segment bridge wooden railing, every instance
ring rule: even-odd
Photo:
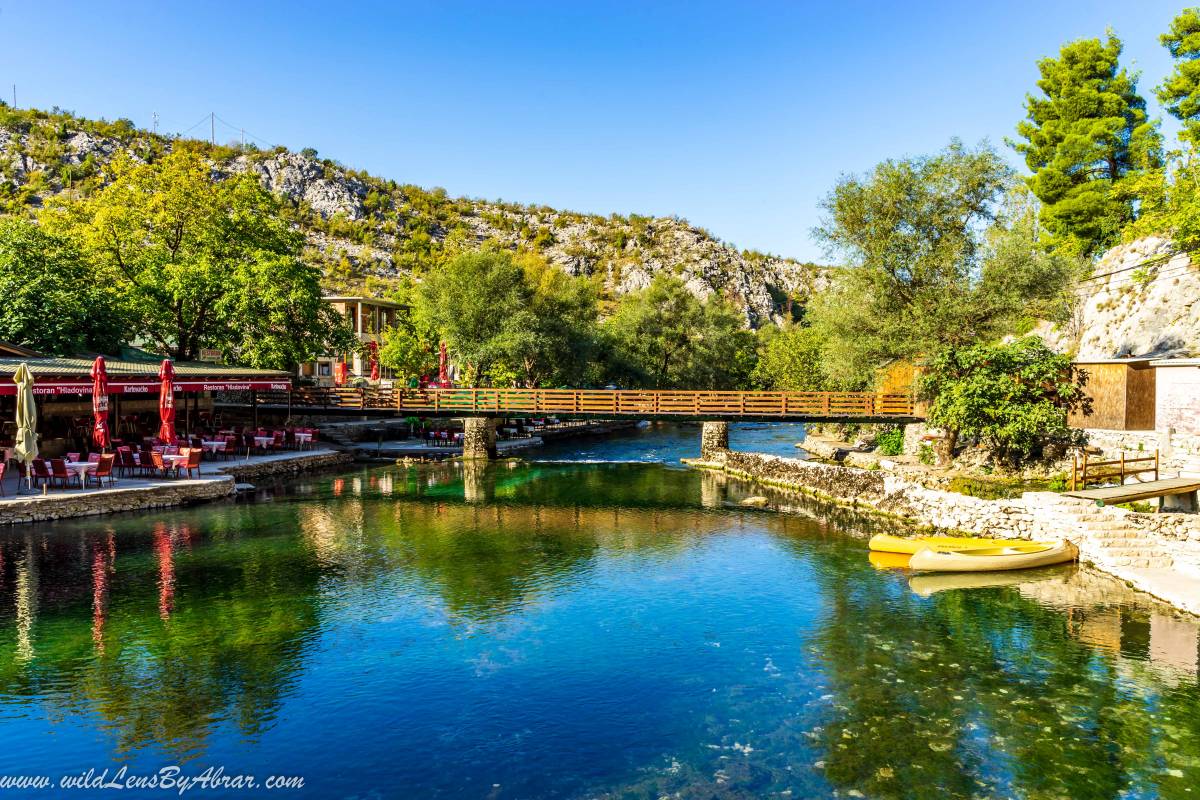
[[[437,412],[488,413],[509,412],[572,415],[609,416],[714,416],[848,418],[911,417],[915,415],[915,403],[910,395],[854,392],[692,391],[530,389],[399,389],[394,391],[395,407],[400,412]]]

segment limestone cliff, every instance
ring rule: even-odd
[[[1177,252],[1170,240],[1160,237],[1147,237],[1110,249],[1096,264],[1089,279],[1081,281],[1076,289],[1076,306],[1068,324],[1056,326],[1044,325],[1038,330],[1051,346],[1061,351],[1075,353],[1081,359],[1119,357],[1133,355],[1200,355],[1200,267],[1185,253]]]
[[[331,290],[385,292],[388,284],[451,248],[472,247],[489,239],[510,248],[534,250],[572,274],[594,276],[609,298],[647,285],[656,273],[677,273],[698,297],[719,292],[744,310],[748,324],[755,326],[784,317],[790,301],[802,301],[825,280],[823,268],[775,256],[739,250],[679,218],[583,214],[544,207],[450,197],[444,192],[381,179],[316,156],[313,151],[293,152],[283,148],[263,151],[238,145],[216,146],[192,141],[207,152],[217,174],[252,171],[268,189],[286,200],[295,223],[307,236],[310,258],[323,266]],[[0,106],[0,212],[21,213],[60,193],[87,193],[104,184],[104,165],[122,151],[140,159],[152,158],[179,145],[179,140],[142,131],[126,121],[109,122],[82,119],[68,113],[15,110]]]

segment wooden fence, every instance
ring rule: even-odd
[[[1085,452],[1081,459],[1077,457],[1073,459],[1070,491],[1086,489],[1089,484],[1102,484],[1115,483],[1123,486],[1126,478],[1149,473],[1153,473],[1151,480],[1159,480],[1159,454],[1157,449],[1152,456],[1127,458],[1123,452],[1119,459],[1101,460],[1089,460],[1089,455]]]
[[[861,392],[679,391],[537,389],[482,389],[399,389],[394,392],[395,408],[401,412],[432,412],[441,414],[452,412],[490,414],[505,413],[604,416],[643,416],[833,418],[910,418],[916,416],[913,398],[906,394],[881,394]]]

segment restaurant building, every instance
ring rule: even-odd
[[[15,432],[16,385],[12,379],[18,367],[26,363],[35,380],[33,390],[38,406],[40,445],[47,455],[54,455],[74,439],[78,440],[92,426],[92,359],[29,356],[19,357],[8,351],[0,353],[0,442],[9,443]],[[177,430],[190,432],[214,411],[214,394],[265,391],[291,391],[292,377],[283,371],[234,367],[202,362],[174,362]],[[140,435],[157,427],[160,384],[158,373],[161,362],[106,360],[110,404],[109,419],[114,438],[121,438]]]
[[[339,354],[335,353],[323,354],[314,360],[300,365],[296,373],[296,377],[320,386],[335,386],[370,379],[371,369],[370,346],[382,347],[382,332],[395,324],[398,312],[403,306],[398,303],[378,298],[361,296],[328,296],[323,299],[347,319],[353,332],[363,347],[361,352]],[[379,372],[381,380],[390,381],[394,376],[393,371],[380,365]]]

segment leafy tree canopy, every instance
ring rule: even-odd
[[[1118,241],[1122,226],[1134,219],[1135,203],[1117,190],[1123,181],[1161,163],[1161,141],[1156,122],[1148,118],[1145,101],[1137,91],[1137,75],[1128,73],[1119,63],[1123,43],[1110,33],[1105,43],[1097,39],[1083,39],[1063,45],[1058,58],[1045,58],[1038,63],[1040,96],[1026,95],[1027,118],[1016,126],[1022,141],[1011,143],[1023,156],[1032,174],[1026,182],[1044,205],[1043,220],[1055,244],[1088,256]]]
[[[1183,122],[1181,138],[1200,145],[1200,8],[1192,7],[1184,10],[1172,21],[1169,31],[1159,38],[1175,60],[1174,70],[1157,89],[1158,98],[1171,114]]]
[[[623,296],[613,316],[604,322],[604,333],[611,346],[609,369],[614,379],[624,384],[658,389],[675,388],[720,389],[746,387],[754,365],[755,337],[745,326],[742,315],[720,297],[712,296],[702,302],[694,296],[680,279],[660,273],[646,289]]]
[[[111,285],[95,280],[77,248],[68,240],[50,234],[30,220],[0,216],[0,338],[51,355],[69,356],[87,352],[117,353],[128,332],[126,310],[121,298]]]
[[[782,328],[767,325],[759,331],[758,357],[751,377],[755,386],[768,390],[797,391],[821,391],[831,388],[832,380],[826,373],[823,364],[823,355],[826,342],[818,329],[798,324],[792,324]]]
[[[938,352],[995,338],[1009,331],[1016,317],[1027,315],[1030,302],[1058,295],[1071,268],[1068,260],[1038,253],[1036,214],[1029,200],[1012,191],[1011,172],[994,150],[983,146],[971,150],[956,142],[936,155],[884,162],[864,177],[844,177],[823,203],[827,217],[815,233],[847,266],[837,271],[830,289],[815,296],[805,316],[822,342],[824,370],[837,387],[864,388],[873,383],[878,367],[899,359],[918,360]]]
[[[967,436],[976,438],[1002,458],[1013,463],[1034,454],[1047,441],[1068,438],[1067,413],[1085,402],[1083,387],[1086,377],[1072,368],[1070,356],[1055,354],[1038,338],[1030,336],[1006,344],[978,345],[944,351],[931,361],[922,380],[922,392],[932,400],[927,417],[929,423],[947,429],[953,437]]]
[[[523,325],[532,295],[523,271],[508,252],[488,250],[461,254],[429,273],[417,289],[418,312],[432,329],[446,342],[454,360],[463,368],[465,381],[470,386],[478,386],[494,366],[508,358],[522,346]]]
[[[302,237],[281,218],[278,202],[249,173],[219,179],[201,155],[181,147],[153,163],[140,163],[121,155],[110,165],[112,182],[87,198],[63,201],[43,214],[43,221],[50,229],[76,238],[97,271],[95,280],[114,283],[128,298],[136,333],[176,359],[191,360],[205,347],[221,348],[232,361],[258,366],[286,368],[323,352],[346,351],[353,342],[346,324],[320,301],[319,271],[301,261]]]

